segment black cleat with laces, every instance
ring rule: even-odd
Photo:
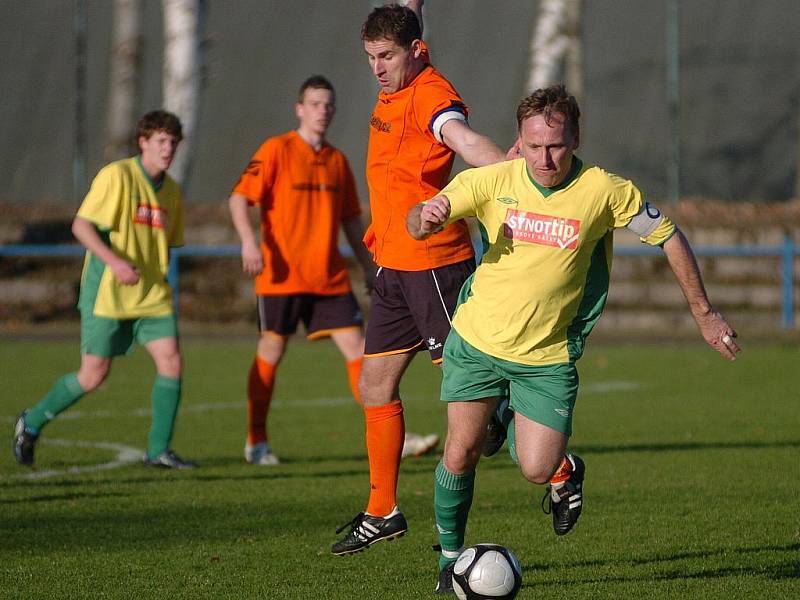
[[[439,572],[438,580],[435,592],[438,595],[455,594],[453,583],[453,572],[456,561],[452,561],[441,570]]]
[[[335,530],[337,534],[350,526],[350,530],[344,538],[332,545],[331,553],[338,556],[356,553],[366,549],[371,545],[381,540],[390,540],[402,537],[407,530],[407,523],[404,517],[396,506],[393,511],[385,517],[378,517],[362,513],[357,514],[350,522]]]
[[[546,515],[552,513],[554,530],[557,535],[565,535],[573,528],[581,514],[582,508],[582,487],[585,474],[585,465],[582,459],[575,455],[567,454],[566,458],[572,464],[572,471],[569,479],[558,483],[548,485],[542,500],[542,508]]]
[[[26,430],[25,417],[29,410],[24,410],[18,417],[15,424],[14,438],[13,443],[14,455],[18,464],[25,466],[32,466],[34,462],[34,449],[38,436],[33,434]]]
[[[191,469],[196,467],[196,463],[182,459],[170,449],[152,458],[145,454],[143,461],[145,466],[173,469]]]

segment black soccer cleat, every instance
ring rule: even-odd
[[[368,548],[372,544],[382,540],[390,540],[402,537],[407,530],[407,523],[404,517],[396,506],[393,511],[385,517],[378,517],[362,513],[357,514],[350,522],[335,530],[337,534],[349,526],[350,530],[344,538],[332,545],[331,553],[338,556],[356,553]]]
[[[25,466],[32,466],[34,462],[34,449],[38,436],[26,431],[26,425],[25,418],[28,411],[26,408],[18,417],[15,426],[13,445],[15,458],[18,464]]]
[[[569,533],[576,523],[582,511],[582,488],[585,472],[585,465],[582,459],[577,455],[567,454],[566,457],[572,465],[572,472],[568,480],[554,484],[549,484],[542,500],[542,508],[546,515],[552,513],[554,532],[560,536]]]
[[[438,581],[436,586],[435,593],[439,595],[455,594],[453,583],[453,572],[456,560],[455,560],[447,564],[443,569],[439,571]]]
[[[490,457],[496,454],[502,447],[506,439],[507,435],[506,429],[493,413],[487,428],[486,436],[484,439],[482,454],[485,457]]]
[[[194,462],[181,459],[177,454],[170,450],[167,450],[152,458],[147,455],[144,456],[143,462],[145,466],[160,468],[177,469],[191,469],[197,466]]]

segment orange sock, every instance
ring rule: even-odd
[[[363,357],[350,361],[346,361],[346,368],[351,391],[357,403],[361,404],[360,395],[358,385],[363,361]]]
[[[572,473],[572,464],[565,455],[558,468],[551,478],[549,483],[557,483],[565,481],[569,478]]]
[[[398,399],[382,406],[364,408],[366,423],[366,439],[370,469],[370,479],[371,487],[369,500],[366,511],[371,515],[384,517],[389,514],[396,504],[396,495],[399,469],[405,432],[402,402]]]
[[[247,443],[251,445],[267,441],[267,416],[272,397],[275,377],[276,366],[267,362],[260,357],[256,355],[250,370],[248,378],[247,434]]]

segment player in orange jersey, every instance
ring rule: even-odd
[[[433,362],[440,365],[443,346],[461,285],[476,267],[468,229],[464,221],[454,223],[422,243],[408,236],[404,220],[411,207],[435,195],[448,179],[456,153],[473,167],[504,161],[505,153],[486,137],[473,131],[467,123],[468,109],[452,85],[430,63],[427,47],[421,39],[421,0],[412,0],[407,6],[389,5],[373,9],[362,28],[361,35],[368,61],[381,89],[371,116],[367,168],[372,221],[364,240],[379,268],[372,294],[360,388],[364,406],[371,489],[367,508],[349,523],[350,531],[330,549],[336,555],[355,553],[382,539],[392,539],[403,534],[408,526],[396,503],[397,480],[405,427],[399,389],[400,379],[418,350],[427,349]]]
[[[331,337],[345,358],[348,376],[353,394],[359,402],[358,385],[363,353],[362,315],[351,289],[345,262],[338,249],[338,236],[340,226],[363,269],[367,286],[371,289],[375,267],[361,241],[364,231],[354,179],[345,156],[326,141],[325,135],[335,113],[335,94],[331,83],[322,76],[312,76],[302,84],[295,110],[300,125],[296,130],[267,139],[256,152],[242,174],[229,199],[231,215],[242,245],[241,253],[244,272],[255,277],[260,333],[256,355],[248,376],[248,427],[244,458],[251,464],[272,465],[280,462],[268,444],[267,419],[277,369],[290,337],[302,320],[309,339]],[[248,205],[256,205],[260,208],[261,239],[259,243],[250,224]]]

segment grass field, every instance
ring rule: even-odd
[[[9,446],[14,415],[37,400],[58,376],[76,367],[77,341],[0,341],[0,416],[8,449],[0,453],[0,596],[4,598],[174,598],[400,599],[432,597],[436,578],[432,508],[432,477],[436,456],[403,462],[399,502],[409,521],[410,531],[401,541],[380,544],[355,557],[337,558],[327,554],[336,528],[362,509],[369,488],[360,411],[350,399],[341,362],[331,344],[295,342],[280,369],[271,423],[273,442],[285,463],[276,467],[251,467],[243,463],[244,379],[254,349],[251,342],[189,339],[185,343],[185,391],[173,447],[202,465],[193,472],[162,472],[131,464],[99,471],[96,466],[144,449],[153,368],[142,350],[116,364],[108,382],[46,428],[37,450],[38,468],[31,477],[14,463]],[[571,446],[586,459],[585,508],[580,523],[570,535],[557,539],[539,507],[542,488],[526,485],[505,452],[480,464],[467,543],[495,542],[510,546],[525,567],[521,598],[800,598],[800,402],[797,345],[749,345],[738,362],[729,364],[698,343],[682,345],[592,345],[580,364],[582,383]],[[445,431],[444,407],[434,400],[440,374],[419,356],[405,378],[406,426],[415,431]]]

